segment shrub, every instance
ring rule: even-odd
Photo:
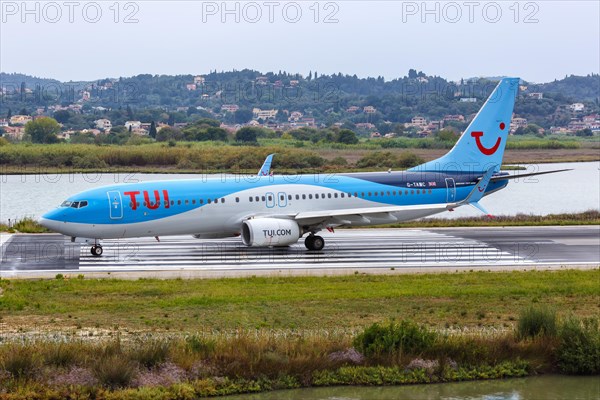
[[[14,346],[4,349],[0,363],[3,369],[10,373],[14,378],[23,378],[33,376],[39,365],[34,349],[30,346]]]
[[[393,321],[386,325],[381,325],[376,323],[367,328],[353,340],[354,347],[367,356],[378,356],[384,354],[419,354],[431,347],[436,339],[436,334],[412,322],[403,320],[398,324]]]
[[[186,338],[186,343],[188,348],[195,353],[198,353],[206,357],[210,355],[214,352],[216,346],[216,342],[214,340],[208,339],[203,338],[197,335],[193,335]]]
[[[76,343],[64,343],[60,342],[58,343],[50,343],[43,347],[43,357],[46,364],[62,367],[66,367],[75,363],[80,358],[80,352],[84,354],[85,350],[81,349]]]
[[[169,353],[169,346],[167,342],[159,340],[155,340],[145,343],[141,343],[135,347],[132,353],[132,358],[141,365],[147,368],[151,368],[166,361]]]
[[[557,335],[556,311],[545,307],[538,308],[534,307],[530,307],[521,311],[517,328],[517,337],[520,339],[542,337],[553,337]]]
[[[600,373],[600,326],[598,318],[580,320],[574,317],[570,317],[562,326],[560,332],[560,344],[558,350],[558,360],[559,366],[562,372],[570,374],[596,374]]]
[[[96,377],[101,384],[111,388],[126,387],[133,379],[136,375],[137,372],[135,364],[121,354],[113,354],[113,355],[101,357],[94,367],[94,373]]]

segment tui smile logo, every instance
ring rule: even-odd
[[[475,138],[477,146],[481,153],[488,156],[492,155],[498,150],[502,138],[498,137],[496,142],[493,147],[488,148],[483,145],[481,141],[481,137],[485,134],[481,131],[471,131],[471,136]],[[505,125],[502,121],[499,126],[501,130],[505,130]]]

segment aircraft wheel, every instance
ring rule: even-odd
[[[311,234],[305,238],[305,245],[308,250],[312,250],[314,235]]]
[[[312,235],[311,233],[305,240],[305,246],[306,246],[308,250],[319,251],[323,249],[325,244],[324,239],[320,236]]]
[[[91,247],[91,254],[96,257],[101,256],[103,252],[103,250],[102,246],[96,245],[95,245]]]
[[[324,239],[320,236],[314,236],[313,240],[312,241],[312,250],[320,251],[321,250],[324,248],[325,243]]]

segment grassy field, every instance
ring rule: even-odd
[[[447,152],[453,143],[440,143],[433,139],[418,139],[401,138],[389,140],[368,140],[355,145],[324,143],[298,142],[279,139],[261,139],[257,145],[233,145],[220,142],[200,142],[158,143],[134,145],[88,145],[67,143],[46,145],[25,143],[0,146],[0,173],[11,174],[45,172],[49,173],[94,171],[176,172],[184,173],[253,172],[259,168],[267,154],[278,153],[273,167],[279,173],[304,173],[330,171],[336,172],[374,169],[362,167],[359,160],[376,151],[392,153],[392,157],[386,157],[386,165],[374,168],[380,170],[405,168],[420,162],[436,158]],[[562,138],[545,139],[537,138],[511,138],[507,144],[505,163],[534,163],[580,161],[594,161],[600,159],[600,144],[598,139]]]
[[[401,319],[408,318],[438,329],[491,327],[511,330],[520,308],[537,303],[555,307],[561,316],[573,313],[581,317],[598,315],[600,308],[598,297],[600,286],[600,270],[572,271],[551,272],[480,272],[416,275],[368,276],[360,274],[334,277],[309,277],[188,280],[91,280],[74,277],[51,280],[1,280],[0,319],[4,333],[35,330],[69,330],[75,333],[82,330],[187,332],[206,331],[223,331],[240,329],[315,330],[341,331],[351,333],[371,323],[391,318]]]
[[[266,278],[198,280],[89,280],[80,276],[72,279],[0,281],[0,323],[3,331],[0,347],[0,399],[12,400],[83,398],[106,399],[194,399],[199,397],[313,386],[350,385],[391,385],[505,378],[546,372],[596,375],[600,370],[600,330],[598,326],[600,269],[584,271],[568,270],[549,272],[456,273],[423,275]]]

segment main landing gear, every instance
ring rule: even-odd
[[[319,251],[323,249],[325,244],[325,243],[324,239],[320,236],[319,236],[311,234],[305,238],[305,245],[308,250]]]
[[[94,244],[91,248],[91,254],[96,257],[102,256],[103,250],[102,246],[98,244]]]

